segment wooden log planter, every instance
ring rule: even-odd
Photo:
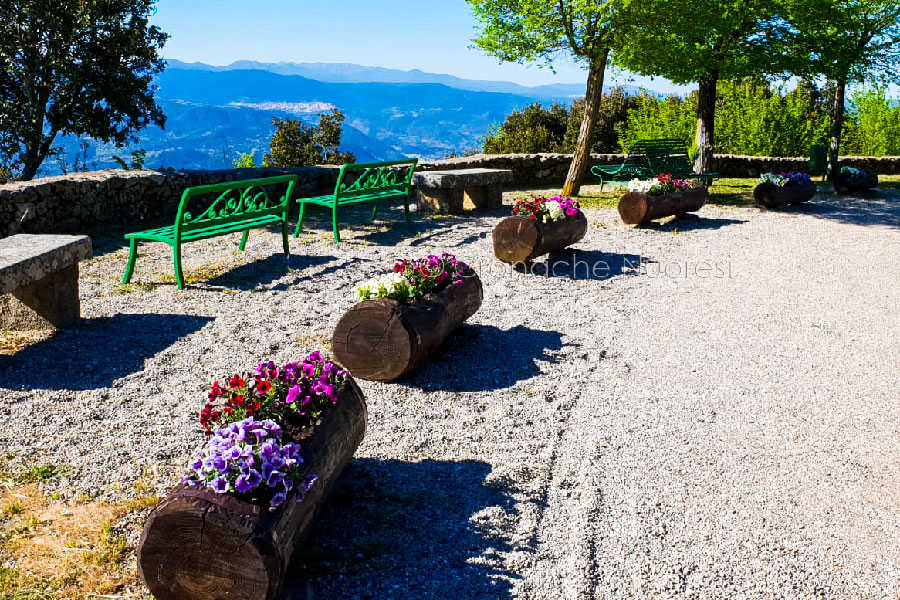
[[[878,174],[865,171],[865,177],[861,178],[854,178],[852,175],[838,171],[832,175],[832,181],[835,191],[839,194],[849,194],[868,191],[878,186],[879,183]]]
[[[520,216],[513,216],[502,219],[495,227],[492,236],[495,256],[503,262],[513,264],[527,262],[548,253],[561,250],[583,239],[587,231],[588,221],[580,210],[577,214],[549,222],[543,222]]]
[[[760,183],[754,190],[754,198],[756,202],[768,208],[775,208],[787,205],[800,204],[808,201],[814,197],[817,191],[815,183],[810,180],[802,182],[790,183],[784,186],[779,186],[769,182]]]
[[[355,305],[341,319],[335,329],[332,340],[332,350],[337,360],[357,378],[387,382],[394,381],[426,361],[452,331],[473,315],[481,306],[483,298],[482,282],[475,273],[463,277],[460,284],[446,288],[410,304],[404,304],[392,299],[380,298],[366,300]]]
[[[365,398],[352,377],[339,393],[337,403],[324,414],[310,436],[302,440],[303,475],[316,474],[319,478],[300,503],[294,491],[277,510],[262,507],[226,494],[217,494],[208,488],[178,486],[152,511],[145,524],[138,548],[138,566],[141,577],[156,600],[275,600],[281,587],[294,550],[301,544],[324,500],[363,439],[365,433],[367,412]]]
[[[652,196],[639,192],[628,192],[619,200],[618,210],[623,223],[631,225],[643,224],[650,221],[673,215],[679,215],[700,210],[706,203],[709,196],[708,190],[704,185],[686,191],[656,196]]]

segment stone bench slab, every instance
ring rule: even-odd
[[[512,170],[477,168],[445,171],[433,171],[417,172],[414,176],[412,182],[416,187],[419,204],[435,212],[446,214],[462,214],[466,208],[485,209],[499,209],[502,205],[502,184],[512,182],[514,178]]]
[[[42,279],[47,276],[92,257],[92,246],[90,238],[86,236],[58,235],[17,234],[0,240],[0,294],[10,293],[19,288]]]
[[[57,328],[76,321],[80,316],[80,306],[78,290],[78,263],[92,257],[91,239],[84,236],[17,234],[0,240],[0,329],[19,330]]]
[[[478,168],[443,171],[421,171],[415,173],[412,183],[417,187],[432,188],[462,188],[473,186],[489,185],[513,182],[513,170]]]

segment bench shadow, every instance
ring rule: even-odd
[[[144,369],[145,360],[159,354],[180,339],[198,331],[211,321],[213,317],[175,314],[119,314],[114,316],[84,319],[69,327],[60,330],[52,337],[29,346],[10,356],[0,356],[0,388],[84,391],[107,388],[116,380]]]
[[[417,600],[428,598],[464,598],[474,600],[510,597],[516,575],[505,569],[498,555],[513,549],[508,535],[493,529],[477,514],[487,509],[511,514],[515,509],[514,490],[504,488],[502,483],[487,481],[492,469],[490,464],[473,460],[411,462],[396,460],[357,459],[350,462],[324,506],[308,539],[289,566],[283,600],[309,597],[304,594],[293,595],[289,593],[307,580],[315,598],[383,598]]]
[[[615,253],[570,248],[557,252],[551,253],[541,260],[525,264],[519,263],[513,266],[516,271],[533,276],[560,279],[603,281],[621,276],[638,275],[640,267],[647,259],[638,255]]]
[[[555,362],[554,354],[563,348],[562,334],[554,331],[537,330],[521,325],[505,330],[490,325],[464,324],[449,336],[443,345],[430,357],[426,363],[401,380],[402,384],[428,391],[472,392],[497,390],[510,388],[520,381],[529,379],[541,373],[537,360]],[[471,365],[462,369],[460,365]]]
[[[325,256],[298,254],[291,254],[287,261],[282,253],[277,253],[232,269],[205,281],[187,287],[206,286],[241,290],[246,291],[262,286],[271,286],[266,289],[279,290],[285,290],[300,282],[312,278],[308,271],[312,268],[328,264],[337,260],[336,256]],[[273,286],[271,284],[293,272],[296,276],[291,282],[283,282]]]
[[[816,201],[796,206],[793,212],[800,214],[806,214],[819,218],[863,226],[884,226],[892,228],[900,228],[900,194],[893,190],[884,190],[880,193],[837,196],[817,196]]]

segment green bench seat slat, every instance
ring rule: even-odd
[[[338,215],[340,206],[363,203],[374,203],[374,207],[370,221],[374,221],[380,201],[399,199],[403,199],[406,221],[410,222],[409,205],[409,197],[411,190],[411,182],[418,159],[406,159],[404,160],[348,164],[341,168],[333,194],[297,199],[300,206],[300,214],[294,235],[296,239],[302,228],[307,204],[311,204],[331,208],[334,238],[336,242],[340,242]],[[402,175],[403,168],[407,170],[406,175]]]
[[[123,283],[127,284],[132,276],[137,255],[137,241],[144,240],[162,242],[172,247],[174,252],[174,267],[179,290],[184,288],[184,280],[181,267],[181,247],[182,243],[239,232],[243,233],[239,249],[243,252],[250,230],[280,223],[284,254],[289,257],[287,219],[294,188],[298,181],[297,175],[278,176],[187,188],[182,195],[174,223],[175,224],[126,234],[124,238],[130,241],[130,250]],[[219,194],[199,213],[188,212],[192,198]],[[286,184],[286,191],[277,201],[273,200],[267,187]],[[194,202],[202,205],[206,202]]]

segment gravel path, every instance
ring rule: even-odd
[[[638,230],[621,226],[614,209],[587,210],[591,227],[577,254],[561,254],[553,275],[513,272],[492,259],[490,230],[500,213],[401,224],[396,210],[374,226],[347,227],[344,245],[332,245],[323,219],[292,245],[290,271],[286,273],[275,233],[254,233],[244,254],[235,253],[236,236],[186,245],[185,274],[199,278],[185,292],[175,292],[167,247],[147,244],[131,288],[117,286],[127,255],[117,240],[95,240],[95,258],[81,269],[83,323],[0,361],[0,448],[37,462],[72,466],[61,488],[113,498],[149,470],[159,474],[160,491],[173,483],[199,436],[195,416],[210,381],[247,368],[264,358],[285,362],[326,343],[340,315],[353,304],[352,284],[388,269],[396,258],[447,249],[477,267],[485,284],[484,306],[427,366],[398,384],[361,383],[370,407],[368,435],[321,519],[308,553],[295,564],[294,578],[311,578],[316,598],[897,598],[900,593],[900,316],[900,193],[844,200],[822,194],[810,205],[784,212],[706,207],[697,215]]]

